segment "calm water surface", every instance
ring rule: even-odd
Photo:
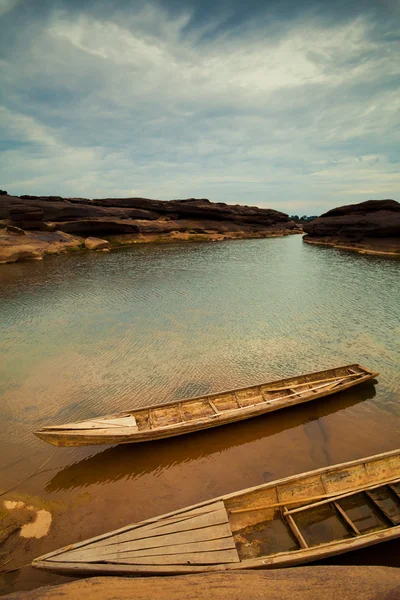
[[[392,449],[400,445],[399,371],[400,357],[400,262],[304,245],[299,235],[280,239],[248,240],[210,244],[145,245],[106,254],[82,254],[48,258],[44,261],[0,266],[0,490],[13,486],[51,457],[41,472],[18,487],[13,497],[35,496],[50,505],[54,518],[49,536],[21,547],[16,565],[63,545],[160,513],[283,476]],[[310,404],[230,426],[156,443],[107,448],[55,449],[31,435],[33,430],[45,424],[63,422],[264,381],[357,361],[381,372],[377,386],[367,385]],[[66,579],[27,569],[3,577],[3,590],[23,589]],[[345,555],[348,563],[390,563],[400,544],[384,544],[388,552],[372,550]]]

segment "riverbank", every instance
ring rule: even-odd
[[[265,231],[237,231],[220,233],[215,231],[207,233],[197,233],[185,231],[174,231],[161,234],[135,234],[109,235],[102,239],[91,236],[87,238],[80,236],[68,234],[60,231],[48,232],[21,231],[16,233],[7,231],[5,227],[0,233],[0,265],[18,262],[22,260],[42,260],[45,256],[88,251],[109,251],[116,248],[128,247],[136,244],[185,242],[189,243],[208,242],[216,242],[228,240],[273,238],[294,234],[301,234],[302,230],[284,229],[276,229],[270,228]]]
[[[400,248],[396,248],[395,246],[388,245],[384,246],[380,245],[377,246],[373,241],[362,244],[353,244],[349,243],[345,244],[333,240],[329,241],[311,238],[307,235],[303,237],[303,242],[308,244],[324,246],[336,248],[342,250],[346,250],[356,252],[360,254],[376,255],[377,256],[400,257]]]
[[[319,245],[358,252],[358,253],[385,256],[400,256],[400,204],[393,200],[371,200],[357,204],[338,207],[305,224],[303,228],[306,234],[303,238],[304,243]]]
[[[248,239],[285,236],[294,233],[302,233],[302,228],[289,219],[288,215],[271,209],[219,203],[213,203],[206,199],[193,199],[164,201],[141,198],[123,198],[93,199],[25,196],[17,197],[2,193],[0,197],[0,264],[29,259],[41,260],[45,255],[86,250],[104,250],[141,243],[196,242],[213,242],[232,239]]]
[[[155,578],[151,577],[142,578],[100,577],[85,579],[61,585],[44,587],[31,591],[22,591],[5,596],[3,600],[57,600],[61,597],[65,600],[73,600],[84,597],[88,600],[149,600],[177,600],[183,598],[190,598],[194,600],[271,600],[278,598],[282,600],[335,600],[339,597],[343,600],[398,600],[400,591],[400,570],[388,567],[338,566],[308,566],[270,571],[245,571],[238,573],[219,573]]]

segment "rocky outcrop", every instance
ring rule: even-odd
[[[29,231],[19,235],[13,232],[10,232],[6,229],[0,229],[0,264],[12,263],[23,260],[42,260],[43,256],[49,254],[59,254],[65,252],[79,250],[83,245],[83,239],[58,231],[53,233],[49,232],[37,232]]]
[[[339,207],[331,210],[303,226],[306,236],[302,239],[308,243],[320,244],[359,251],[364,253],[391,254],[400,254],[400,203],[393,200],[370,200],[363,203]]]
[[[92,237],[87,237],[84,243],[85,247],[89,250],[96,251],[100,251],[109,250],[110,248],[110,244],[107,240],[103,240],[98,238]]]
[[[281,212],[270,209],[220,203],[213,203],[206,199],[195,199],[164,201],[141,198],[108,198],[102,199],[64,198],[57,196],[33,196],[27,195],[19,197],[2,194],[0,198],[0,226],[32,232],[64,233],[80,237],[81,245],[88,248],[84,238],[98,237],[105,238],[113,245],[122,245],[139,242],[175,241],[197,241],[279,236],[294,233],[301,233],[301,228]]]
[[[390,567],[366,566],[308,566],[286,569],[259,571],[224,572],[205,574],[162,577],[127,578],[117,577],[95,577],[60,585],[19,592],[5,596],[3,600],[74,600],[81,597],[90,600],[175,600],[189,598],[193,600],[277,600],[335,600],[339,597],[343,600],[397,600],[399,596],[400,574],[398,570]]]

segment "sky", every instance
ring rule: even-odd
[[[389,0],[149,0],[0,0],[0,187],[12,194],[59,195],[69,197],[145,197],[163,199],[198,197],[214,201],[271,207],[292,214],[320,214],[334,207],[373,199],[390,198],[400,200],[400,0]]]

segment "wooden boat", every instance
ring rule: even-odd
[[[39,438],[56,446],[75,446],[101,444],[116,444],[148,441],[180,435],[261,415],[265,413],[311,401],[349,388],[358,384],[374,378],[379,374],[357,364],[353,364],[322,371],[248,387],[178,401],[168,404],[162,404],[125,411],[119,414],[98,417],[88,420],[60,425],[46,426],[34,432]]]
[[[393,539],[400,536],[400,449],[390,452],[305,473],[237,492],[154,518],[63,548],[34,560],[33,567],[70,575],[107,574],[118,575],[149,574],[153,575],[190,573],[206,571],[269,568],[274,568],[298,565]]]

